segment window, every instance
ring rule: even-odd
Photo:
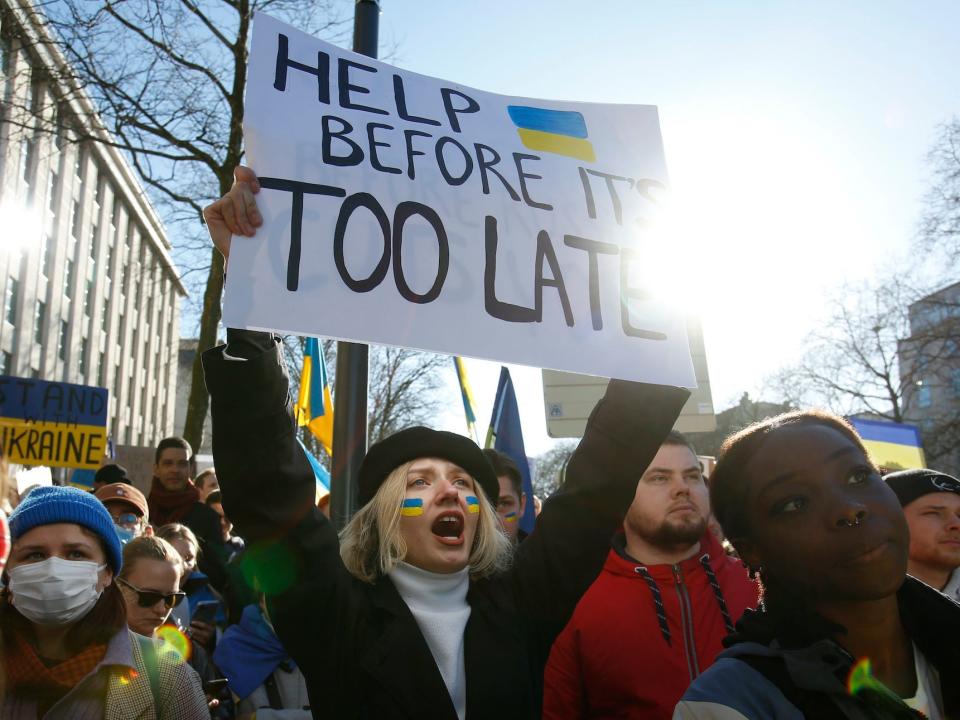
[[[83,167],[84,167],[86,156],[86,151],[85,147],[80,145],[74,155],[74,173],[78,180],[82,182]]]
[[[0,374],[4,375],[8,375],[12,373],[12,361],[13,359],[11,353],[4,351],[0,352]]]
[[[89,345],[89,341],[87,337],[81,339],[80,351],[78,361],[78,368],[81,380],[85,380],[87,373],[87,358]]]
[[[79,198],[74,198],[73,202],[71,224],[71,233],[72,237],[78,240],[80,239],[80,228],[82,217],[82,206]]]
[[[32,137],[25,137],[21,140],[20,163],[20,169],[21,177],[25,186],[29,189],[33,179],[34,159],[36,143]]]
[[[72,257],[68,257],[65,265],[64,284],[64,293],[69,296],[72,292],[74,269],[74,261]]]
[[[69,326],[66,320],[60,322],[60,331],[58,345],[58,356],[60,360],[65,362],[67,358],[67,348],[69,336]]]
[[[8,282],[5,303],[4,315],[7,321],[12,325],[16,325],[16,319],[18,296],[18,288],[19,282],[17,278],[9,277]]]
[[[101,314],[100,323],[101,329],[105,332],[107,329],[109,313],[108,298],[110,296],[105,294],[103,301],[101,305]]]
[[[85,284],[83,312],[85,316],[90,317],[91,315],[91,309],[94,292],[94,282],[92,279],[88,279]]]
[[[48,179],[47,195],[48,207],[52,213],[56,213],[57,209],[57,198],[59,187],[59,177],[55,168],[52,167]]]
[[[45,302],[38,300],[36,308],[34,336],[35,342],[39,345],[43,343],[45,319],[46,315],[46,309]]]
[[[921,386],[917,392],[917,403],[919,408],[926,408],[930,406],[932,401],[931,392],[929,386]]]
[[[57,110],[57,116],[55,121],[56,127],[54,138],[54,144],[58,151],[62,151],[66,143],[67,125],[65,118],[65,114],[61,105]]]
[[[52,239],[47,233],[43,233],[41,240],[40,253],[40,271],[43,276],[49,278],[51,269],[51,249],[50,247]]]
[[[0,71],[4,76],[8,76],[12,62],[12,44],[10,36],[6,34],[6,25],[2,34],[0,34]]]

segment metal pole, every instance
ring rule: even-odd
[[[368,349],[366,345],[339,341],[337,352],[336,377],[336,408],[334,416],[333,455],[331,485],[331,518],[339,532],[357,510],[357,495],[356,478],[367,448],[367,417]],[[377,54],[379,17],[379,0],[356,0],[353,45],[354,51],[375,58]]]

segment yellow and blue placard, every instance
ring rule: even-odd
[[[507,109],[511,120],[518,129],[518,133],[524,146],[532,150],[562,155],[594,163],[596,158],[593,146],[588,137],[587,127],[582,114],[576,111],[563,111],[519,105],[509,105]]]
[[[850,421],[863,441],[874,462],[880,467],[891,470],[922,468],[926,467],[925,459],[918,428],[913,425],[856,418],[849,418]]]
[[[317,338],[306,338],[300,386],[296,408],[298,426],[307,426],[323,446],[328,455],[332,456],[333,418],[333,404],[322,351]]]
[[[94,469],[99,468],[107,450],[107,423],[108,391],[104,388],[0,375],[0,444],[8,461],[19,464]]]

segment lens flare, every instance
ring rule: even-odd
[[[191,656],[192,652],[192,646],[188,637],[174,626],[168,625],[164,625],[159,628],[156,633],[157,637],[161,642],[160,653],[177,663],[187,662]]]

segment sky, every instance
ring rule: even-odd
[[[664,282],[678,304],[700,316],[704,330],[714,405],[719,410],[734,404],[742,392],[762,393],[764,379],[800,356],[804,337],[828,311],[824,297],[843,283],[860,284],[911,249],[930,179],[926,156],[941,124],[960,112],[956,70],[960,65],[960,2],[722,2],[610,0],[601,3],[486,0],[482,3],[429,0],[381,0],[380,53],[390,50],[393,65],[501,94],[561,100],[657,105],[671,182],[675,240],[665,256],[673,270]],[[540,371],[510,365],[519,400],[528,454],[537,455],[553,445],[546,432]],[[482,433],[486,429],[499,372],[497,364],[467,360]],[[464,432],[462,414],[454,407],[439,424]]]

